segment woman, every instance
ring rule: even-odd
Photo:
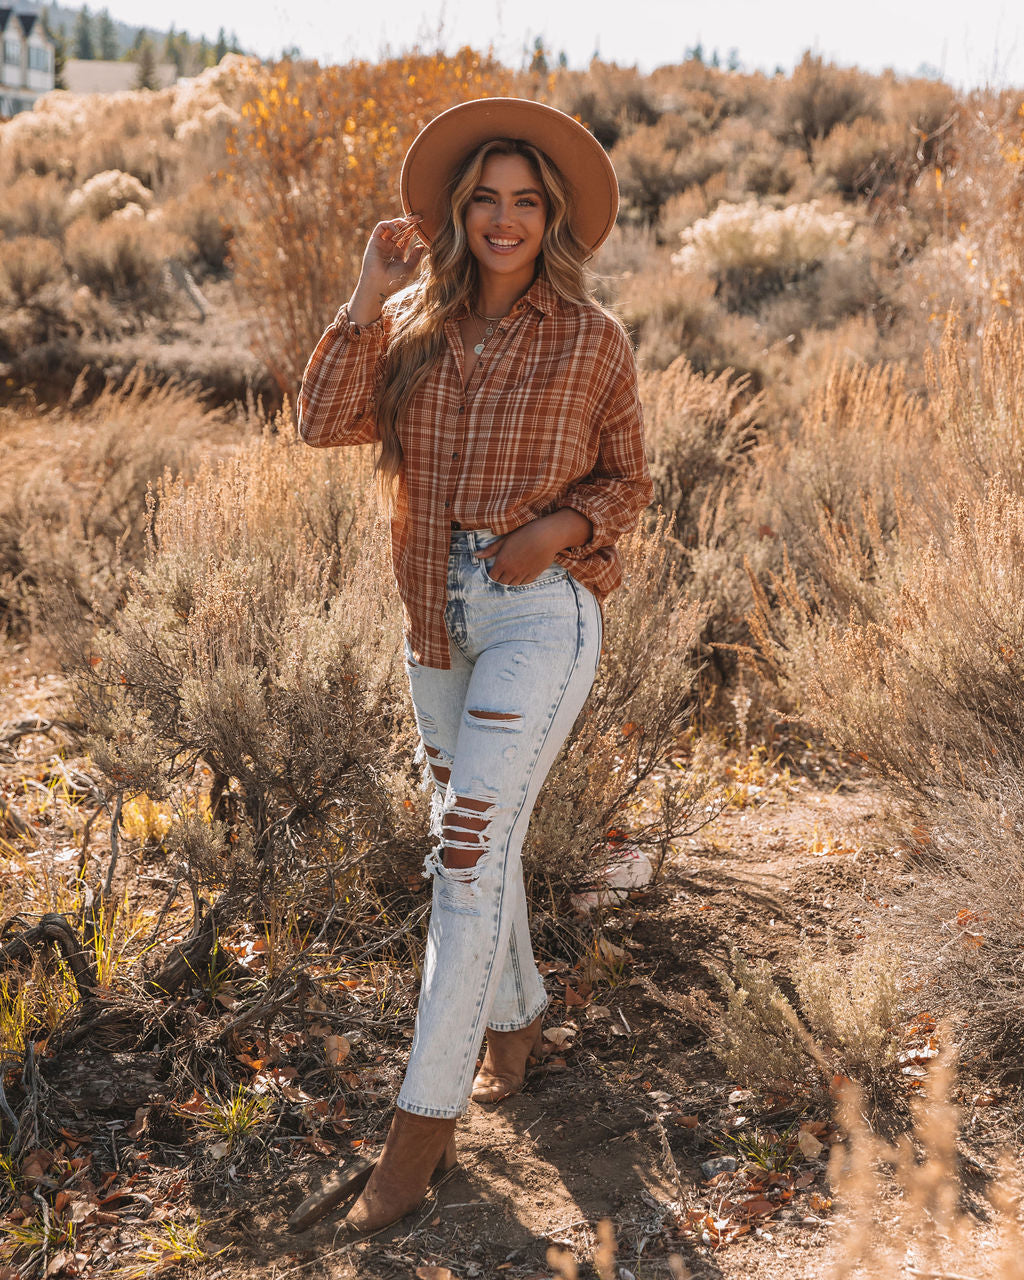
[[[369,1177],[347,1178],[313,1201],[314,1215],[366,1183],[345,1222],[353,1233],[379,1230],[418,1206],[434,1172],[452,1167],[456,1119],[472,1099],[494,1104],[521,1087],[531,1051],[538,1049],[546,994],[532,954],[520,852],[536,796],[592,685],[601,643],[600,601],[622,578],[615,544],[651,499],[633,352],[621,326],[595,303],[584,283],[583,265],[614,225],[618,196],[613,170],[598,142],[569,116],[531,101],[487,98],[453,107],[424,128],[407,154],[400,183],[406,216],[380,222],[370,236],[356,290],[317,345],[304,375],[299,401],[299,434],[314,447],[377,442],[376,478],[390,509],[393,563],[405,609],[407,666],[417,723],[434,788],[433,828],[439,842],[426,858],[425,873],[433,876],[433,901],[412,1052],[387,1141]],[[480,1073],[471,1080],[484,1031],[488,1045]]]

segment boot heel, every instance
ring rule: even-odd
[[[309,1196],[292,1212],[287,1221],[288,1228],[295,1231],[301,1231],[324,1216],[344,1201],[362,1191],[365,1187],[376,1165],[376,1160],[363,1159],[327,1179],[319,1190]]]
[[[431,1177],[431,1185],[439,1181],[458,1166],[458,1157],[454,1134],[441,1157]]]

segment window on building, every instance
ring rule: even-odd
[[[45,72],[52,71],[50,50],[44,47],[29,45],[29,67],[34,70]]]
[[[4,62],[13,65],[20,65],[21,57],[21,42],[16,39],[6,39],[3,43]]]

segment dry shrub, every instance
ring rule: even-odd
[[[225,270],[234,234],[234,213],[225,189],[218,190],[200,183],[179,199],[167,203],[163,208],[167,226],[182,237],[185,245],[184,256],[189,265],[200,272],[220,274]]]
[[[826,211],[818,200],[777,209],[753,200],[738,204],[720,204],[715,211],[681,233],[681,247],[673,256],[673,263],[682,272],[705,272],[717,279],[721,293],[729,304],[746,308],[759,302],[763,297],[806,275],[824,262],[847,252],[855,222],[838,210]]]
[[[669,198],[695,185],[702,186],[725,169],[729,159],[728,147],[694,134],[673,115],[665,115],[657,124],[638,127],[619,142],[612,153],[625,217],[652,226],[658,219],[663,206]]]
[[[168,230],[141,217],[123,219],[111,218],[100,224],[82,219],[68,228],[66,243],[67,263],[80,282],[97,293],[148,311],[159,311],[166,303],[165,270],[169,259],[180,254],[180,240]]]
[[[918,173],[914,160],[917,140],[911,138],[905,126],[895,121],[882,121],[867,117],[861,117],[847,125],[840,124],[826,137],[816,142],[813,149],[814,169],[827,180],[827,185],[849,199],[862,195],[875,195],[885,186],[897,184],[908,185]]]
[[[656,503],[668,514],[673,533],[687,549],[695,546],[704,514],[718,502],[724,490],[732,485],[756,441],[763,398],[750,396],[748,383],[725,372],[713,377],[698,374],[685,357],[679,357],[665,372],[642,375],[641,392],[645,410],[645,430]]]
[[[68,207],[73,216],[84,216],[100,221],[130,204],[147,210],[153,201],[152,192],[130,173],[112,169],[95,174],[69,196]]]
[[[870,78],[855,68],[841,68],[823,61],[821,57],[806,52],[781,93],[776,126],[778,136],[803,148],[810,162],[813,158],[813,143],[828,136],[836,126],[849,123],[858,117],[874,113],[876,97]]]
[[[286,396],[293,395],[310,352],[323,330],[356,282],[364,246],[375,223],[395,207],[397,179],[402,158],[413,137],[430,118],[459,101],[508,91],[508,74],[495,62],[465,48],[452,57],[416,54],[375,64],[360,62],[328,68],[289,62],[264,70],[242,112],[243,120],[233,145],[234,176],[243,213],[234,254],[234,278],[254,306],[254,344]]]
[[[147,488],[168,468],[182,471],[199,442],[209,445],[227,432],[223,414],[207,411],[193,393],[170,384],[157,389],[137,375],[120,388],[103,391],[85,411],[65,407],[27,424],[42,442],[51,438],[60,445],[48,450],[52,457],[27,467],[10,466],[0,480],[0,628],[22,634],[40,619],[54,593],[73,599],[78,612],[104,618],[112,615],[133,565],[141,559],[145,536]]]
[[[248,453],[201,467],[193,483],[161,481],[149,550],[126,601],[110,627],[101,632],[76,678],[75,703],[89,725],[94,758],[116,787],[167,797],[201,760],[213,773],[213,817],[232,822],[230,843],[192,840],[195,876],[209,886],[230,880],[248,892],[286,872],[293,887],[322,870],[324,858],[351,871],[366,859],[375,871],[408,831],[412,808],[411,721],[397,637],[401,612],[387,581],[383,547],[372,506],[356,497],[366,469],[361,454],[321,455],[298,446],[287,433],[267,437]]]
[[[562,72],[555,79],[552,104],[583,122],[605,149],[611,150],[621,138],[638,126],[656,124],[660,114],[655,96],[635,68],[623,68],[594,59],[587,72]]]
[[[26,172],[8,185],[0,194],[0,235],[10,237],[26,235],[60,240],[68,216],[66,187],[55,174],[38,175]]]
[[[851,960],[829,939],[820,954],[806,941],[796,955],[792,978],[797,1000],[795,1006],[780,989],[766,960],[750,962],[735,947],[731,952],[732,975],[718,974],[727,1005],[717,1018],[712,1046],[730,1077],[747,1086],[770,1088],[782,1083],[821,1092],[829,1088],[835,1075],[845,1076],[868,1087],[877,1106],[890,1101],[898,1078],[899,1018],[905,991],[898,961],[891,944],[879,931]]]
[[[616,310],[638,345],[638,355],[645,368],[666,369],[684,352],[693,365],[701,369],[716,369],[730,363],[735,350],[729,347],[731,317],[725,314],[716,300],[714,283],[698,276],[681,276],[669,267],[663,250],[640,272],[622,280],[618,287]]]
[[[48,239],[27,235],[13,238],[4,243],[0,260],[0,296],[18,306],[25,306],[34,300],[45,287],[63,279],[65,272],[60,252]]]

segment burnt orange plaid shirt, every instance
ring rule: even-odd
[[[540,277],[494,330],[464,390],[463,345],[456,316],[446,321],[447,346],[408,404],[399,432],[405,456],[391,522],[393,565],[406,616],[406,632],[415,661],[431,667],[450,668],[449,643],[444,621],[450,524],[502,534],[562,507],[574,508],[591,520],[593,536],[585,545],[558,553],[556,560],[601,600],[622,580],[616,540],[632,528],[653,494],[644,452],[642,416],[633,351],[621,325],[598,308],[566,302]],[[377,438],[374,410],[394,311],[386,304],[383,316],[365,327],[351,324],[344,305],[314,350],[304,374],[298,402],[298,422],[301,439],[316,447],[367,443]]]

